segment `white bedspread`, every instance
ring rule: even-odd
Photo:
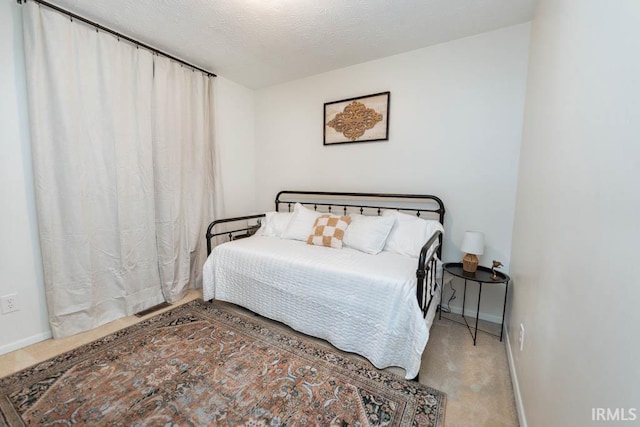
[[[423,317],[416,298],[416,259],[389,252],[372,255],[348,248],[336,249],[308,245],[304,242],[257,236],[218,245],[204,264],[203,299],[209,300],[213,298],[237,304],[269,318],[282,322],[303,333],[327,340],[340,349],[362,355],[379,368],[398,366],[405,369],[407,379],[418,375],[423,351],[428,340],[430,323],[436,303],[432,303],[430,320],[426,321]]]

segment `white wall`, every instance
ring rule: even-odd
[[[354,66],[267,88],[256,92],[256,196],[258,209],[272,210],[274,198],[278,190],[289,189],[433,194],[442,197],[447,209],[444,260],[459,261],[462,256],[458,249],[465,229],[485,232],[488,247],[480,262],[486,266],[493,259],[502,260],[508,272],[526,78],[530,25],[522,24],[511,27]],[[323,146],[323,103],[387,90],[391,92],[389,141]],[[483,291],[483,310],[495,317],[502,314],[502,287]],[[474,308],[473,298],[466,304]]]
[[[26,87],[24,67],[21,8],[15,1],[1,1],[0,9],[0,184],[2,207],[0,213],[0,296],[17,293],[21,311],[0,316],[0,354],[5,353],[50,337],[42,273],[42,263],[39,245],[32,174]],[[227,214],[237,214],[255,210],[255,172],[253,123],[254,119],[254,91],[218,76],[215,83],[216,139],[219,150]]]
[[[20,311],[0,316],[0,354],[50,337],[43,284],[41,259],[37,226],[31,162],[29,128],[27,114],[26,82],[24,76],[24,60],[22,46],[22,32],[20,6],[14,1],[2,1],[0,5],[0,161],[0,199],[3,205],[0,214],[0,296],[17,293]]]
[[[255,182],[254,91],[222,77],[216,77],[215,82],[215,136],[220,153],[220,162],[224,191],[225,217],[245,215],[256,211],[255,200]]]
[[[640,198],[640,78],[640,9],[636,0],[605,2],[598,0],[541,0],[532,27],[531,51],[513,241],[512,262],[515,289],[509,332],[512,353],[527,424],[531,426],[590,426],[593,407],[635,409],[640,418],[640,341],[638,337],[640,289],[638,277]],[[520,352],[517,342],[519,323],[525,324],[524,350]]]

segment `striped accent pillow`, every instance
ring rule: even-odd
[[[312,233],[307,239],[307,244],[342,249],[344,234],[351,221],[350,216],[339,216],[328,214],[323,214],[316,219]]]

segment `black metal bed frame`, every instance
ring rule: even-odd
[[[278,193],[275,200],[275,210],[280,211],[281,205],[286,205],[289,213],[295,203],[314,207],[314,211],[320,209],[331,213],[347,215],[348,211],[355,210],[361,214],[370,213],[381,215],[382,209],[394,209],[401,211],[415,213],[419,218],[424,214],[437,216],[440,223],[444,224],[445,207],[441,199],[432,195],[373,193],[298,191],[293,191],[285,190]],[[432,286],[427,290],[427,283],[435,283],[436,264],[435,254],[441,259],[443,239],[442,233],[438,231],[423,245],[420,252],[416,274],[417,280],[417,301],[425,317],[436,291],[436,286]],[[248,236],[250,231],[256,226],[246,226],[229,230],[213,232],[215,228],[222,225],[241,221],[258,220],[265,217],[265,213],[245,216],[215,220],[209,224],[206,235],[207,243],[207,254],[211,253],[212,247],[211,238],[228,235],[229,240]],[[437,239],[438,247],[427,260],[428,251]],[[428,303],[424,298],[429,293]],[[368,204],[359,203],[368,200]]]

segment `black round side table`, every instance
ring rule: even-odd
[[[504,321],[509,283],[511,278],[506,274],[496,270],[497,279],[491,279],[492,273],[490,268],[478,265],[476,273],[468,273],[463,270],[462,263],[457,263],[447,263],[443,264],[443,270],[454,276],[464,279],[464,289],[462,311],[462,317],[473,339],[475,347],[476,341],[478,329],[478,322],[481,298],[482,288],[484,283],[492,284],[501,283],[505,283],[505,289],[502,319],[500,334],[500,341],[502,341],[504,328]],[[466,319],[465,314],[465,306],[467,282],[469,280],[479,283],[478,299],[475,322],[475,330],[472,332],[471,328]],[[440,288],[441,293],[440,298],[440,310],[439,319],[442,319],[442,295],[443,285]],[[495,336],[499,336],[486,331],[483,331]]]

